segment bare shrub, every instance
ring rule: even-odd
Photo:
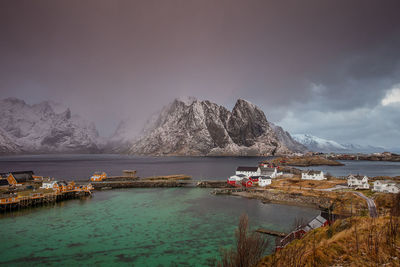
[[[248,267],[256,265],[261,259],[263,257],[268,245],[268,240],[262,237],[259,233],[254,232],[249,234],[248,216],[244,213],[240,218],[238,228],[235,233],[236,241],[236,247],[231,249],[226,249],[222,250],[222,258],[218,265],[218,266],[229,267]]]

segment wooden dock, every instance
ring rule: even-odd
[[[35,206],[39,206],[51,204],[65,200],[83,197],[84,196],[88,196],[92,193],[88,190],[71,190],[63,192],[41,193],[33,193],[28,196],[17,196],[2,198],[0,200],[0,212],[6,212]]]
[[[271,235],[279,237],[285,237],[289,234],[285,233],[276,231],[267,229],[260,228],[255,231],[259,233]]]

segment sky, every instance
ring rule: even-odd
[[[291,133],[306,133],[345,143],[399,147],[400,121],[400,1],[340,0],[278,0],[146,0],[140,1],[76,0],[42,1],[2,0],[0,4],[0,98],[17,97],[31,104],[46,100],[60,102],[70,107],[71,111],[95,122],[102,136],[110,136],[121,120],[129,118],[139,130],[147,118],[177,97],[193,96],[202,100],[207,99],[232,109],[238,98],[249,100],[264,110],[267,119],[282,126]]]

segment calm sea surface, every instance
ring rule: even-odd
[[[370,177],[381,176],[400,176],[400,162],[395,162],[373,161],[352,161],[346,160],[348,161],[339,161],[346,165],[342,166],[314,166],[306,168],[299,168],[302,169],[308,169],[321,170],[325,172],[328,172],[335,176],[346,176],[350,174],[355,174],[366,175]]]
[[[93,197],[85,200],[72,200],[63,202],[54,206],[38,208],[0,215],[0,265],[15,266],[59,265],[64,266],[113,266],[117,265],[136,266],[210,266],[219,256],[219,249],[234,244],[234,233],[239,217],[243,212],[248,214],[252,228],[263,227],[288,232],[292,227],[294,220],[301,217],[309,219],[318,214],[316,210],[308,208],[269,204],[262,204],[261,201],[229,196],[215,196],[210,194],[210,189],[184,188],[170,188],[168,189],[126,189],[95,192]],[[272,248],[274,241],[271,237],[270,242]]]
[[[226,179],[234,173],[237,166],[257,166],[257,163],[267,158],[243,157],[141,157],[125,155],[113,155],[95,154],[93,155],[42,155],[14,156],[0,157],[0,172],[8,172],[14,170],[32,170],[38,175],[54,177],[59,180],[81,180],[88,179],[96,171],[104,171],[111,176],[122,174],[122,170],[131,169],[137,170],[140,177],[145,177],[158,175],[179,174],[185,174],[193,176],[193,179]]]
[[[104,171],[109,175],[120,175],[123,169],[132,169],[137,170],[139,176],[144,177],[157,175],[180,174],[192,175],[193,179],[200,180],[205,179],[210,180],[225,179],[233,174],[237,166],[257,166],[257,163],[268,158],[258,157],[140,157],[125,155],[102,155],[40,155],[18,156],[4,156],[0,157],[0,172],[6,172],[20,170],[32,170],[38,175],[53,177],[59,180],[83,180],[87,179],[96,171]],[[342,161],[346,166],[331,166],[309,167],[313,169],[326,171],[336,176],[344,176],[351,173],[372,176],[384,175],[387,176],[395,176],[400,175],[400,162],[349,161]]]

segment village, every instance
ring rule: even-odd
[[[348,188],[356,190],[369,190],[371,187],[373,192],[388,193],[396,194],[400,192],[400,183],[393,180],[387,179],[386,180],[374,179],[371,185],[368,177],[356,174],[349,174],[345,180],[329,176],[329,180],[323,171],[314,171],[310,170],[301,172],[301,176],[299,177],[291,173],[278,172],[279,166],[269,163],[260,163],[258,167],[249,167],[239,166],[236,170],[235,175],[229,177],[227,180],[228,185],[232,185],[236,187],[266,187],[272,184],[273,180],[277,182],[286,179],[309,181],[325,181],[330,183],[322,183],[325,185],[334,185],[337,187],[327,188],[324,189],[336,190]]]
[[[258,229],[257,232],[276,236],[276,250],[280,250],[296,239],[300,239],[312,230],[333,224],[337,219],[342,219],[354,216],[366,215],[374,218],[388,213],[386,202],[391,196],[400,192],[400,183],[394,180],[377,177],[370,178],[364,175],[350,174],[346,177],[334,177],[321,171],[310,170],[304,171],[299,170],[288,172],[280,170],[288,168],[282,168],[274,162],[262,162],[256,167],[238,166],[234,174],[227,179],[227,184],[236,189],[215,189],[214,194],[229,194],[260,199],[267,203],[279,203],[297,205],[309,204],[316,206],[321,210],[320,214],[309,221],[297,224],[290,233],[283,233],[268,229]],[[325,198],[327,205],[320,205]]]
[[[299,224],[289,233],[283,233],[268,229],[257,229],[258,232],[279,237],[277,240],[276,249],[281,249],[294,240],[301,238],[311,230],[332,224],[335,220],[358,215],[376,217],[387,213],[386,201],[390,196],[400,192],[400,184],[395,180],[378,177],[370,178],[364,175],[350,174],[346,177],[334,177],[321,171],[301,170],[285,166],[286,160],[261,162],[256,166],[238,166],[234,174],[225,181],[221,180],[213,181],[195,181],[186,175],[171,175],[140,178],[135,170],[123,170],[120,176],[109,176],[103,171],[94,173],[91,177],[84,181],[59,181],[45,177],[35,175],[33,171],[24,171],[4,173],[0,173],[0,211],[7,212],[36,206],[53,204],[60,201],[91,196],[93,190],[102,190],[118,188],[180,187],[186,187],[213,188],[212,194],[230,194],[243,197],[260,199],[263,203],[274,203],[292,205],[303,205],[317,208],[321,211],[319,215],[309,221]]]

